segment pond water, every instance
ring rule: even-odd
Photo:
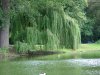
[[[100,75],[100,59],[72,59],[56,60],[45,60],[29,59],[24,59],[20,58],[20,59],[7,60],[3,61],[0,62],[0,75],[39,75],[39,73],[43,73],[44,72],[48,75]]]

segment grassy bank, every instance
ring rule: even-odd
[[[7,49],[1,49],[0,47],[0,60],[5,59],[12,59],[18,57],[20,56],[14,52],[11,52]]]
[[[77,50],[82,51],[96,50],[100,50],[100,44],[81,44],[80,48]]]
[[[80,57],[85,58],[100,58],[100,44],[82,44],[80,48],[81,49],[79,49],[76,51]]]
[[[50,59],[54,60],[57,59],[58,60],[63,59],[67,59],[80,58],[88,58],[86,59],[91,58],[100,58],[100,44],[81,44],[80,48],[78,50],[64,49],[59,50],[65,52],[62,54],[46,55],[48,56],[34,57],[34,58],[38,60],[38,59],[49,60],[47,59],[51,60]],[[33,57],[32,58],[33,60]]]
[[[81,44],[80,48],[79,49],[74,51],[72,50],[71,49],[68,53],[66,49],[66,53],[65,58],[67,54],[68,56],[69,54],[69,58],[73,57],[74,58],[100,58],[100,44]]]
[[[50,54],[46,55],[48,54],[44,55],[36,55],[31,57],[27,57],[29,58],[32,59],[30,58],[34,59],[34,58],[38,60],[38,59],[42,59],[45,60],[43,59],[47,60],[50,59],[48,60],[53,59],[55,60],[56,58],[57,60],[64,59],[80,58],[100,58],[100,44],[81,44],[80,48],[78,50],[64,49],[60,49],[56,51],[52,51],[55,52],[59,52],[57,53],[51,53],[51,56]],[[12,53],[10,53],[4,50],[5,51],[1,51],[0,54],[0,56],[1,58],[5,56],[8,57],[13,58],[11,57],[16,57],[16,54]],[[40,53],[38,52],[38,54],[42,54]]]

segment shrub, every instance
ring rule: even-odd
[[[100,44],[100,40],[99,40],[94,43],[99,44]]]
[[[16,51],[19,53],[26,53],[30,50],[33,50],[32,45],[30,45],[26,43],[24,43],[17,41],[15,44]]]

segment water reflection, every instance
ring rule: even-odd
[[[100,59],[76,59],[60,60],[28,60],[24,59],[23,61],[19,60],[7,61],[0,62],[0,75],[40,75],[38,74],[44,72],[48,75],[100,75]]]
[[[68,62],[77,64],[81,66],[85,66],[83,67],[87,66],[92,67],[100,66],[100,59],[80,59],[74,60],[76,59],[74,59],[67,60]]]

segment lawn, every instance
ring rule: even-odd
[[[57,53],[57,51],[62,53],[57,54],[49,55],[33,56],[29,58],[31,59],[35,59],[34,58],[38,60],[42,59],[40,60],[44,59],[42,60],[51,60],[49,59],[53,60],[57,60],[68,59],[75,59],[79,58],[77,59],[84,58],[86,59],[91,58],[100,58],[100,44],[81,44],[80,48],[76,50],[66,49],[60,49],[56,51]],[[2,52],[1,51],[1,53],[2,53]],[[5,52],[4,51],[4,53],[5,53]]]
[[[100,44],[81,44],[80,48],[77,50],[82,51],[86,51],[89,50],[87,51],[91,50],[89,51],[94,50],[100,50]]]
[[[35,57],[35,59],[44,59],[42,60],[46,59],[44,60],[51,60],[49,59],[53,60],[58,59],[56,60],[69,59],[78,59],[82,58],[83,60],[83,58],[87,59],[91,58],[89,59],[93,58],[91,59],[96,58],[100,58],[100,44],[81,44],[80,48],[77,50],[65,49],[59,50],[65,52],[61,54],[47,55],[48,56]]]

